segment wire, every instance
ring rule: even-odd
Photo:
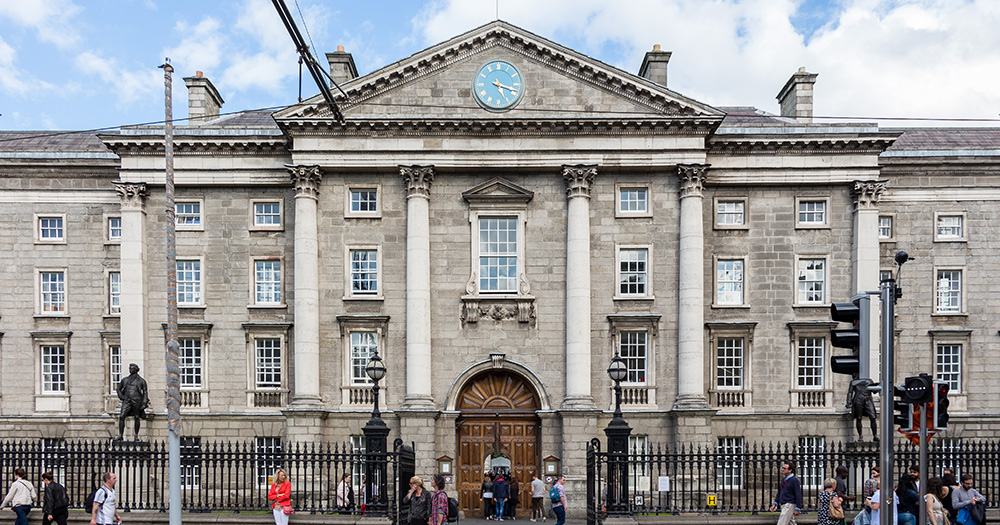
[[[299,5],[298,0],[295,0],[295,4],[298,12],[302,21],[303,27],[304,27],[311,46],[314,50],[317,48],[312,40],[311,35],[309,31],[303,14]]]

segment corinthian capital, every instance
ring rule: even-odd
[[[418,196],[429,198],[430,194],[430,189],[434,176],[434,165],[422,166],[418,165],[404,166],[399,166],[400,174],[404,180],[406,187],[407,197]]]
[[[689,196],[701,196],[703,193],[704,185],[710,165],[706,164],[678,164],[678,175],[680,183],[680,197],[683,198]]]
[[[296,196],[303,195],[318,199],[320,185],[322,178],[322,174],[319,165],[306,166],[302,165],[286,165],[285,167],[289,172],[291,181],[294,185],[295,192]]]
[[[122,210],[145,211],[145,201],[149,194],[146,183],[140,182],[136,183],[115,181],[113,183],[116,191],[120,198]]]
[[[566,194],[568,199],[578,196],[582,196],[589,197],[591,189],[597,174],[597,165],[584,165],[563,165],[563,176],[567,186]]]
[[[866,209],[877,209],[881,195],[885,191],[887,184],[887,180],[870,180],[866,181],[854,181],[854,186],[852,190],[854,201],[855,210]]]

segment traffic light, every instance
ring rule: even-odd
[[[834,321],[852,323],[852,327],[848,329],[837,329],[831,330],[831,344],[835,347],[852,349],[853,353],[849,355],[837,355],[831,356],[831,369],[834,373],[851,375],[856,378],[869,378],[870,374],[868,369],[870,337],[869,331],[870,323],[870,302],[868,296],[863,294],[856,297],[853,302],[837,303],[831,304],[831,316]]]
[[[906,401],[911,404],[933,403],[935,395],[934,382],[932,377],[926,374],[921,374],[918,376],[909,377],[904,380],[905,396]]]
[[[904,433],[913,429],[912,409],[910,403],[906,401],[906,396],[907,392],[904,386],[898,385],[893,388],[894,398],[899,398],[893,400],[893,424],[899,426],[899,431]]]
[[[948,411],[949,404],[948,395],[950,389],[949,384],[943,381],[937,380],[934,383],[934,414],[935,428],[939,430],[946,429],[950,418]]]

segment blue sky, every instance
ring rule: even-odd
[[[817,74],[815,113],[820,116],[997,119],[1000,105],[1000,2],[953,0],[629,0],[621,3],[604,0],[462,0],[396,1],[286,0],[303,33],[309,32],[317,58],[341,45],[351,52],[362,75],[494,19],[499,5],[499,18],[632,73],[636,72],[646,51],[656,44],[673,53],[669,67],[669,88],[713,106],[754,106],[777,113],[776,93],[800,65]],[[294,47],[269,0],[0,0],[0,129],[89,129],[160,120],[163,116],[161,63],[169,55],[175,68],[175,117],[186,116],[186,93],[182,78],[200,70],[214,82],[225,100],[224,111],[280,106],[296,101],[298,72]],[[306,75],[303,94],[310,96],[317,91]],[[920,125],[928,122],[882,121],[883,125]],[[1000,122],[950,123],[954,125],[1000,125]]]

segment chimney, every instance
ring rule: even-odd
[[[336,52],[326,54],[330,70],[330,75],[336,84],[341,85],[359,76],[352,56],[350,53],[345,52],[343,46],[338,46]]]
[[[639,76],[663,86],[667,86],[667,65],[672,53],[668,51],[662,51],[660,44],[655,44],[652,51],[646,53],[639,71]]]
[[[812,123],[813,109],[813,85],[816,81],[818,74],[806,72],[805,67],[800,67],[786,83],[777,96],[780,106],[780,114],[784,117],[794,118],[803,123]]]
[[[188,89],[188,115],[190,124],[198,124],[218,117],[224,101],[211,81],[203,75],[202,71],[197,71],[194,77],[185,77],[184,81]]]

